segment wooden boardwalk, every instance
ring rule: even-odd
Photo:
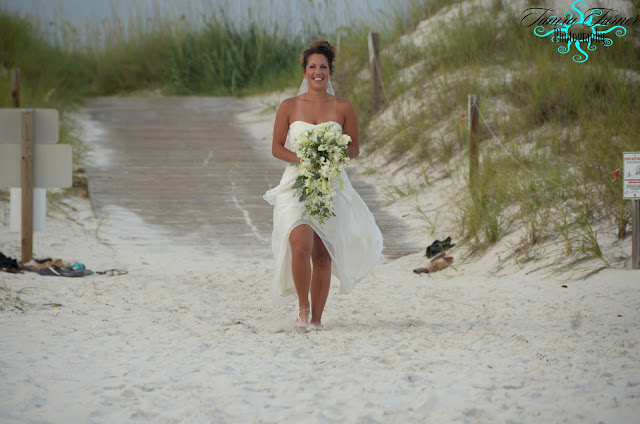
[[[265,191],[278,184],[284,168],[283,163],[271,157],[268,143],[256,143],[235,116],[247,109],[247,101],[230,98],[162,97],[100,98],[91,100],[84,108],[91,120],[101,130],[92,141],[98,156],[95,164],[88,169],[90,195],[95,213],[99,216],[110,215],[110,221],[122,228],[138,244],[158,247],[158,243],[188,245],[213,255],[218,248],[242,257],[271,256],[272,207],[261,198]],[[380,207],[375,187],[353,178],[352,184],[372,210],[385,239],[385,256],[392,258],[419,251],[421,247],[405,243],[407,228],[401,221]],[[157,230],[163,238],[150,237],[147,226],[137,226],[128,218],[133,213]]]

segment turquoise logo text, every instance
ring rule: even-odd
[[[624,25],[636,25],[640,20],[640,16],[633,18],[622,17],[613,13],[615,9],[594,8],[583,11],[579,7],[587,8],[588,4],[586,0],[577,0],[572,3],[572,8],[576,13],[575,17],[573,12],[564,12],[563,17],[546,15],[553,9],[539,8],[528,8],[521,14],[521,25],[527,27],[536,25],[533,31],[536,36],[541,38],[550,37],[551,43],[563,43],[557,49],[560,54],[569,54],[575,47],[575,53],[572,57],[573,62],[584,63],[589,59],[589,52],[597,51],[597,44],[606,47],[613,45],[612,35],[623,37],[628,33]],[[550,31],[544,25],[557,26]]]

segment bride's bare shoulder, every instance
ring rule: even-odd
[[[354,110],[354,108],[352,104],[349,100],[341,98],[336,97],[336,100],[338,108],[344,112],[348,112]]]
[[[279,107],[278,110],[283,112],[287,112],[292,110],[296,100],[295,98],[287,98],[281,102]]]

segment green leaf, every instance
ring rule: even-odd
[[[301,176],[299,176],[292,187],[293,189],[297,189],[303,187],[305,178]]]

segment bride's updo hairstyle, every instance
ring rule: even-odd
[[[307,65],[309,56],[313,54],[321,54],[325,56],[328,60],[330,72],[333,73],[333,63],[335,59],[336,53],[335,49],[328,41],[322,40],[318,40],[312,42],[309,46],[303,53],[300,58],[301,65],[303,70],[305,70]]]

